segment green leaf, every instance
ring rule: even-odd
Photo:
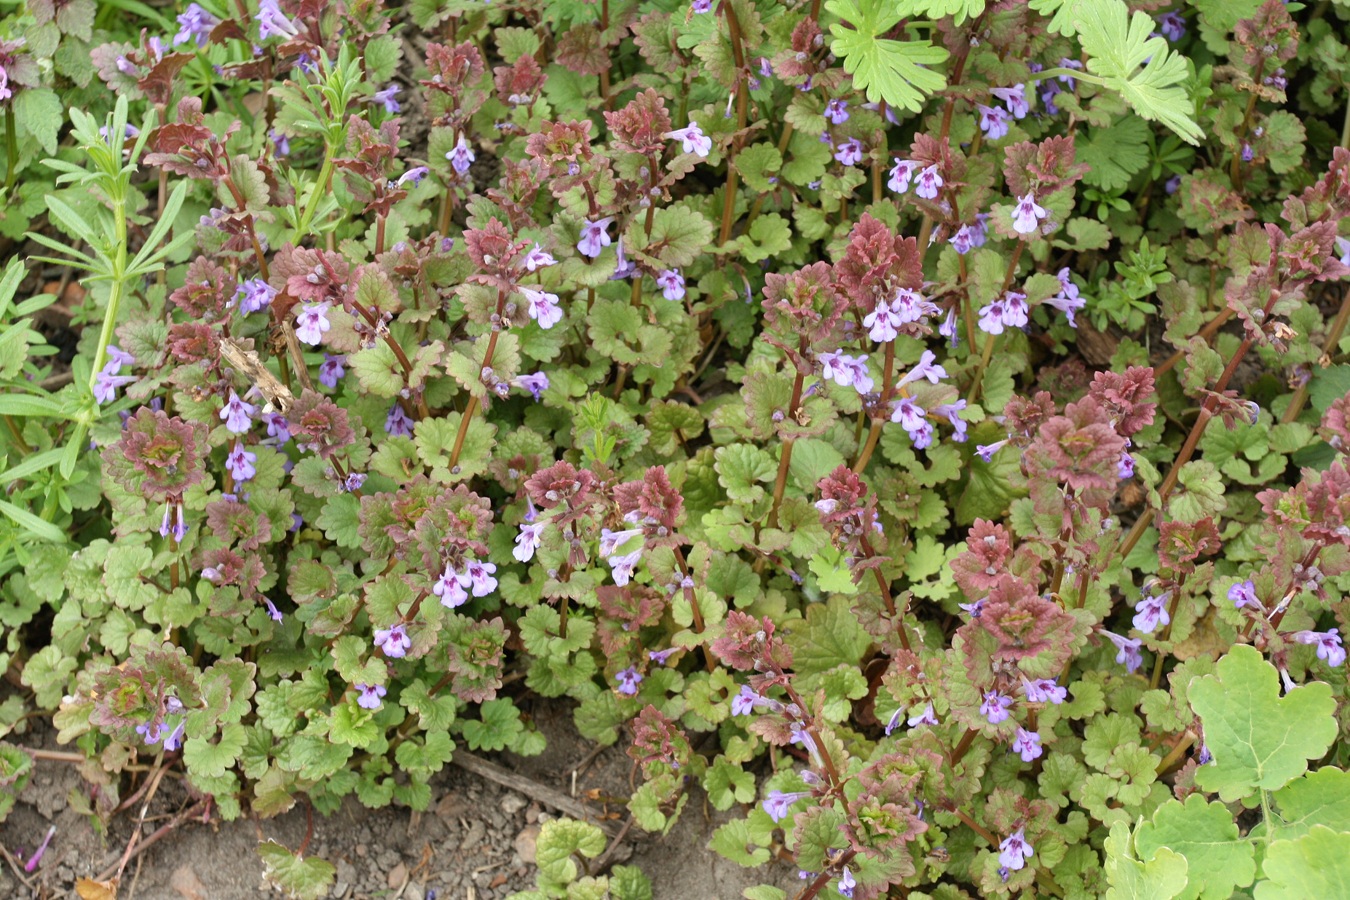
[[[743,771],[741,767],[720,755],[704,774],[704,787],[714,808],[727,811],[734,803],[747,803],[753,800],[755,795],[755,778],[751,773]]]
[[[1254,893],[1256,900],[1310,900],[1314,898],[1345,898],[1350,895],[1350,833],[1338,833],[1318,824],[1297,840],[1278,840],[1268,847],[1263,865],[1263,873],[1266,879],[1257,885]]]
[[[515,739],[524,729],[519,712],[510,699],[502,698],[481,703],[479,720],[465,720],[462,725],[463,734],[470,749],[476,751],[481,750],[498,751],[503,749]]]
[[[1136,12],[1132,18],[1125,0],[1078,0],[1073,15],[1082,49],[1088,54],[1087,70],[1103,78],[1107,88],[1120,94],[1136,113],[1148,120],[1161,122],[1190,144],[1198,145],[1204,134],[1193,119],[1193,103],[1182,85],[1189,77],[1185,58],[1172,52],[1163,37],[1150,37],[1157,25],[1148,13]]]
[[[1215,674],[1198,679],[1189,689],[1190,704],[1201,719],[1212,762],[1195,770],[1195,782],[1201,789],[1218,792],[1221,799],[1228,803],[1248,796],[1258,789],[1276,791],[1307,770],[1307,760],[1324,756],[1338,732],[1333,714],[1336,706],[1329,684],[1318,681],[1297,687],[1281,698],[1277,670],[1253,647],[1242,645],[1233,648],[1217,665]]]
[[[791,247],[791,230],[787,219],[775,213],[760,215],[750,227],[749,232],[740,236],[736,242],[740,249],[741,254],[748,262],[757,263],[783,252]]]
[[[860,624],[847,598],[835,596],[827,602],[809,605],[805,619],[791,621],[786,627],[788,643],[792,650],[794,670],[801,675],[821,674],[843,664],[857,668],[871,640]]]
[[[292,853],[284,847],[271,840],[259,845],[258,852],[265,866],[264,877],[296,900],[318,900],[327,896],[335,878],[336,868],[324,860],[314,857],[304,858]]]
[[[778,468],[767,451],[749,444],[739,443],[720,447],[715,451],[716,467],[719,482],[726,491],[729,499],[738,504],[751,505],[764,496],[765,490],[758,485],[772,481]]]
[[[370,348],[357,351],[348,356],[348,364],[352,369],[362,387],[368,392],[380,397],[393,398],[405,387],[403,369],[392,350],[387,343],[381,342]]]
[[[634,217],[631,226],[626,233],[625,247],[634,257],[658,268],[684,267],[690,265],[707,250],[713,236],[712,226],[705,216],[684,205],[675,205],[657,209],[653,215],[650,240],[640,224],[641,217]]]
[[[895,5],[902,16],[933,19],[953,17],[953,24],[960,26],[967,18],[973,18],[983,13],[986,7],[986,0],[901,0]]]
[[[244,726],[237,723],[231,723],[222,727],[219,741],[213,744],[203,737],[188,738],[183,744],[183,758],[190,773],[210,778],[219,777],[234,765],[244,747],[247,735]]]
[[[59,131],[66,121],[62,101],[54,91],[43,88],[31,88],[18,91],[12,101],[15,122],[22,131],[37,141],[47,154],[56,154]]]
[[[780,171],[783,162],[782,155],[772,143],[762,142],[747,146],[737,154],[734,160],[734,165],[748,188],[757,193],[765,194],[775,190],[775,184],[769,180]]]
[[[18,524],[30,535],[55,543],[64,543],[66,538],[64,532],[53,524],[42,519],[27,510],[7,501],[0,500],[0,512]]]
[[[1106,855],[1104,868],[1111,886],[1106,895],[1107,900],[1169,900],[1179,895],[1186,888],[1188,864],[1185,857],[1166,847],[1159,847],[1149,860],[1140,861],[1134,858],[1130,829],[1122,822],[1115,822],[1105,843]]]
[[[1140,823],[1134,842],[1142,858],[1152,859],[1164,848],[1181,854],[1187,862],[1187,884],[1184,891],[1176,895],[1184,900],[1197,897],[1215,900],[1232,896],[1234,887],[1246,887],[1252,883],[1256,870],[1253,844],[1240,836],[1232,814],[1222,803],[1208,802],[1199,794],[1191,794],[1185,802],[1171,801],[1156,810],[1151,822]]]
[[[853,26],[849,27],[841,22],[830,26],[832,52],[843,59],[845,71],[852,75],[855,87],[865,90],[868,100],[920,113],[927,96],[946,87],[945,76],[928,68],[946,61],[948,52],[925,41],[897,41],[878,37],[890,30],[903,16],[898,5],[888,0],[828,0],[825,5],[827,10]]]
[[[1133,175],[1143,170],[1149,163],[1148,142],[1152,130],[1142,118],[1128,115],[1104,128],[1091,128],[1080,131],[1076,143],[1076,161],[1089,166],[1082,179],[1085,183],[1109,191],[1124,189]]]
[[[1278,827],[1271,830],[1280,839],[1292,839],[1302,836],[1315,826],[1327,826],[1338,832],[1350,832],[1350,774],[1340,769],[1328,766],[1293,781],[1276,793],[1273,798],[1279,811]]]
[[[593,859],[603,851],[606,845],[605,835],[596,825],[563,818],[543,823],[536,845],[539,886],[544,889],[555,885],[564,887],[574,881],[579,873],[573,854]]]
[[[762,865],[768,861],[770,856],[770,851],[753,840],[747,819],[734,819],[717,828],[708,846],[716,853],[744,867],[754,867]]]

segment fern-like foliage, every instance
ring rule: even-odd
[[[893,107],[919,113],[927,95],[946,87],[945,76],[927,67],[943,63],[948,57],[947,51],[926,41],[899,41],[880,37],[896,25],[904,14],[894,0],[828,0],[826,10],[843,20],[830,26],[832,35],[831,50],[838,57],[858,88],[863,89],[871,102],[884,102]],[[973,7],[984,3],[974,0],[930,0],[919,5]]]

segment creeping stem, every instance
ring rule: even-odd
[[[722,6],[728,24],[733,58],[736,71],[735,83],[733,87],[736,97],[737,119],[737,132],[727,152],[727,174],[722,221],[718,241],[719,247],[729,241],[734,220],[735,198],[737,183],[737,172],[732,161],[742,139],[741,133],[745,129],[748,116],[748,101],[747,92],[741,82],[744,75],[745,61],[740,24],[735,11],[733,0],[728,0]]]
[[[452,449],[448,468],[453,472],[457,466],[470,423],[480,404],[477,395],[471,394],[464,410]],[[489,341],[480,370],[480,381],[482,372],[491,367],[500,331],[494,328],[489,337]],[[507,297],[507,292],[503,289],[499,289],[496,311],[498,321],[500,321]]]

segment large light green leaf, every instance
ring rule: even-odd
[[[1329,685],[1319,681],[1295,688],[1282,698],[1276,669],[1253,646],[1236,646],[1217,664],[1216,674],[1199,679],[1189,688],[1190,705],[1201,718],[1207,747],[1214,761],[1195,770],[1195,782],[1201,789],[1218,792],[1222,800],[1229,802],[1249,796],[1257,789],[1276,791],[1307,770],[1307,760],[1323,757],[1338,733],[1333,715],[1336,704]]]
[[[1222,803],[1208,802],[1200,794],[1191,794],[1185,802],[1171,801],[1156,811],[1151,822],[1142,822],[1137,830],[1135,843],[1141,857],[1152,859],[1165,849],[1181,854],[1187,862],[1187,884],[1183,891],[1175,895],[1183,899],[1201,897],[1207,900],[1218,900],[1232,896],[1234,887],[1244,887],[1252,883],[1256,870],[1253,844],[1240,836],[1232,814]]]
[[[845,70],[852,75],[855,85],[866,92],[869,102],[883,101],[893,107],[920,112],[927,95],[946,87],[945,76],[926,67],[943,63],[949,55],[946,50],[924,41],[897,41],[878,37],[891,29],[903,17],[900,7],[889,0],[828,0],[825,9],[847,22],[831,25],[831,51],[843,59]]]

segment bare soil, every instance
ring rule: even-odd
[[[137,855],[125,869],[118,900],[242,900],[278,896],[264,882],[256,846],[260,840],[274,840],[294,850],[301,846],[312,821],[308,850],[338,867],[332,897],[352,900],[497,900],[534,886],[534,840],[543,821],[559,814],[526,794],[503,787],[451,765],[433,781],[433,806],[423,814],[400,808],[366,810],[352,799],[331,817],[309,816],[304,804],[272,820],[188,821]],[[34,776],[0,830],[0,843],[14,862],[0,861],[0,899],[29,900],[73,897],[76,878],[94,877],[118,863],[137,823],[140,802],[114,817],[104,834],[95,829],[98,821],[81,813],[89,787],[69,762],[38,760]],[[653,882],[655,900],[736,900],[747,886],[769,882],[791,892],[798,884],[793,867],[778,861],[758,870],[745,870],[706,849],[713,829],[731,815],[714,812],[696,787],[682,816],[668,836],[651,836],[631,827],[609,861],[639,866]],[[525,759],[502,753],[493,761],[523,777],[579,798],[597,819],[620,827],[628,815],[622,804],[631,791],[632,764],[619,745],[601,750],[576,735],[568,708],[554,703],[535,709],[537,725],[549,740],[542,756]],[[194,801],[173,774],[162,782],[141,828],[147,838]],[[58,830],[33,874],[22,868],[52,824]],[[47,731],[9,737],[10,742],[56,749]]]

